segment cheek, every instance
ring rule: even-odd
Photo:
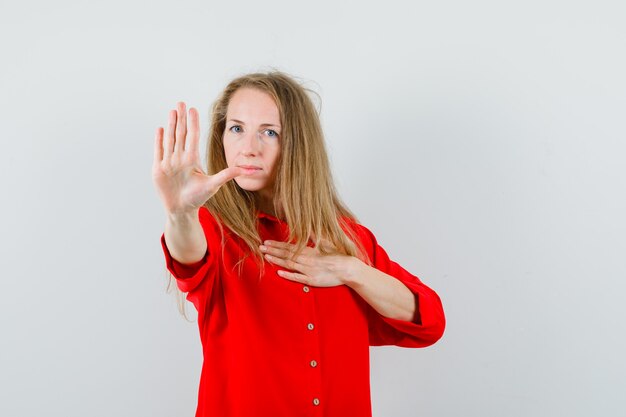
[[[270,156],[271,165],[274,169],[278,164],[278,160],[280,159],[280,149],[276,149],[276,150],[273,149]]]
[[[234,150],[231,144],[228,143],[228,141],[223,141],[224,153],[227,164],[230,166],[233,159]]]

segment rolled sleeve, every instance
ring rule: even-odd
[[[383,345],[395,345],[405,347],[425,347],[433,344],[442,337],[445,327],[445,317],[441,300],[437,293],[420,281],[418,277],[412,274],[390,258],[384,248],[380,246],[372,232],[364,226],[360,225],[364,243],[374,267],[379,270],[399,280],[414,294],[416,301],[416,313],[412,321],[408,321],[391,318],[382,315],[368,305],[368,320],[370,345],[374,346]]]
[[[202,259],[192,264],[184,264],[178,261],[173,258],[166,243],[164,233],[161,236],[161,244],[165,259],[166,266],[174,278],[179,289],[184,293],[188,293],[187,299],[192,302],[198,310],[203,306],[213,286],[217,273],[217,254],[219,254],[218,246],[220,239],[219,232],[216,228],[215,221],[207,209],[202,206],[199,211],[199,219],[204,231],[207,242],[207,251]]]
[[[209,252],[208,247],[204,256],[201,260],[191,264],[184,264],[179,262],[173,258],[166,244],[164,232],[161,237],[161,244],[165,256],[166,266],[176,280],[177,284],[181,291],[186,292],[191,292],[197,287],[206,275],[210,266],[209,259]]]

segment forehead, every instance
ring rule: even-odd
[[[270,123],[279,124],[280,120],[280,116],[278,108],[272,97],[268,94],[257,89],[249,88],[239,88],[232,96],[229,102],[227,110],[227,119],[234,118],[247,122],[254,123]]]

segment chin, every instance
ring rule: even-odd
[[[247,191],[257,191],[263,189],[266,185],[264,181],[255,180],[251,179],[245,179],[235,178],[235,182],[239,185],[239,187]]]

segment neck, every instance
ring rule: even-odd
[[[271,215],[275,217],[279,218],[274,207],[272,200],[272,198],[267,197],[263,198],[262,196],[257,195],[256,202],[257,209],[263,212]]]

